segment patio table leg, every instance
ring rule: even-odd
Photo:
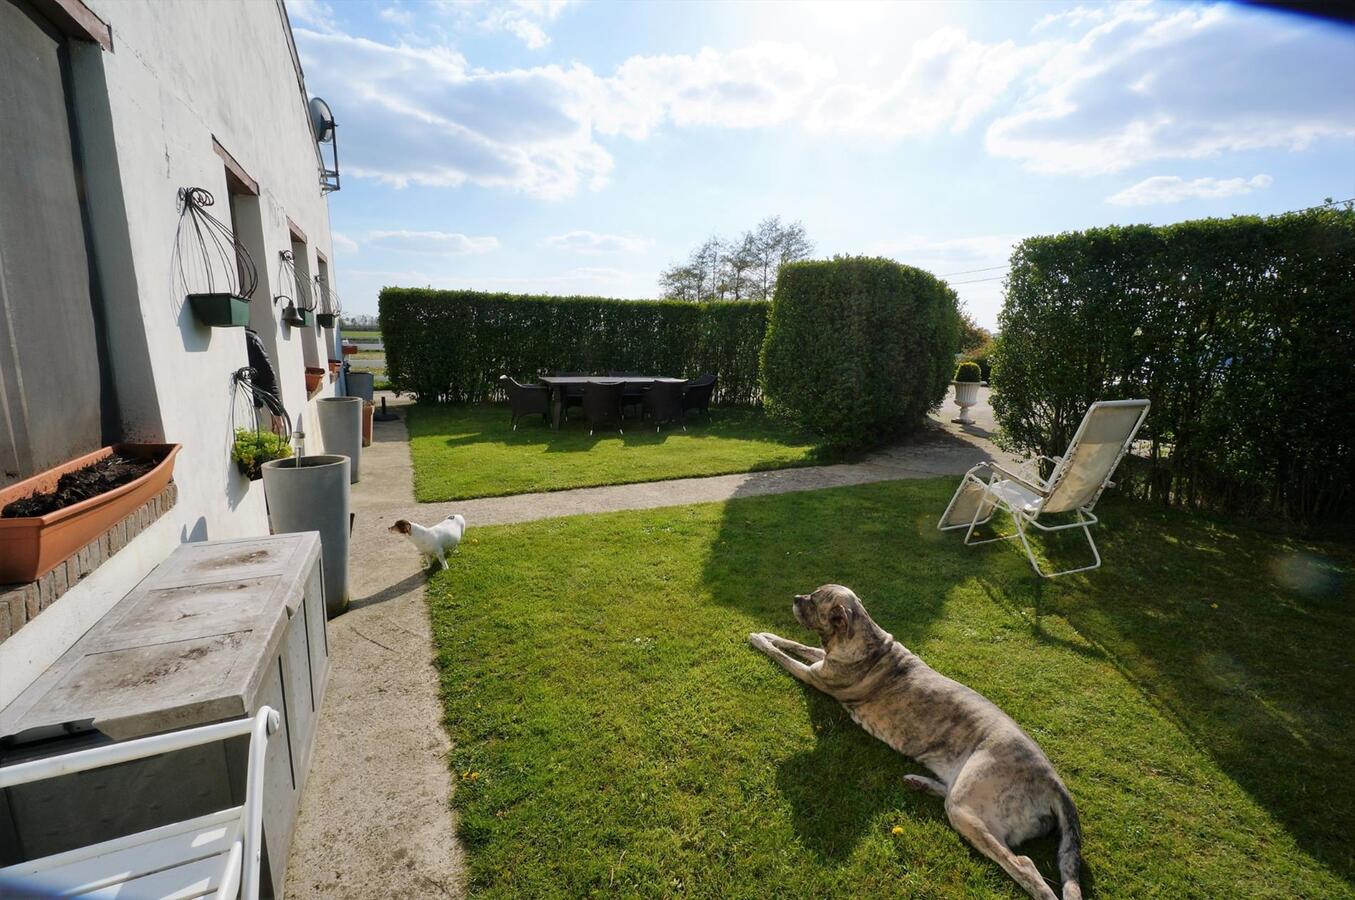
[[[564,389],[562,386],[552,385],[551,390],[552,422],[552,430],[558,432],[560,428]]]

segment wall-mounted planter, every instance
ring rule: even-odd
[[[326,328],[331,328],[335,326],[337,319],[336,314],[330,313],[316,313],[316,320],[319,325]]]
[[[307,394],[312,395],[319,389],[324,380],[326,369],[309,366],[305,368],[305,379]]]
[[[287,324],[295,328],[303,328],[310,324],[310,312],[306,310],[296,308],[294,304],[289,303],[284,309],[282,315],[282,321]]]
[[[165,488],[172,476],[175,458],[182,444],[116,444],[90,453],[0,490],[0,508],[35,493],[53,491],[62,475],[88,466],[116,452],[125,456],[156,459],[157,465],[142,476],[106,492],[41,516],[0,519],[0,545],[5,549],[0,555],[0,583],[24,583],[37,580],[101,535]]]
[[[188,294],[187,299],[195,317],[201,324],[211,327],[241,327],[249,324],[249,300],[229,293]]]
[[[336,360],[330,359],[328,363],[329,374],[331,383],[336,381],[341,370],[342,364],[341,360]]]

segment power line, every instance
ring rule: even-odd
[[[1001,280],[1007,276],[1004,275],[998,275],[985,278],[969,280],[960,282],[951,282],[949,286],[957,286],[987,282]]]
[[[971,274],[1009,268],[1009,264],[1002,265],[942,274],[937,277],[949,277],[959,275]]]

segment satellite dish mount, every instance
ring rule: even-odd
[[[340,189],[340,181],[337,152],[336,124],[328,104],[320,97],[313,97],[308,104],[312,130],[320,150],[321,164],[320,173],[321,191],[326,194]],[[326,144],[330,145],[332,167],[326,167],[323,148]]]

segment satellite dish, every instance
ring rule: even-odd
[[[333,140],[335,124],[332,113],[327,103],[319,97],[313,97],[309,102],[309,110],[313,132],[318,143],[326,143]]]

